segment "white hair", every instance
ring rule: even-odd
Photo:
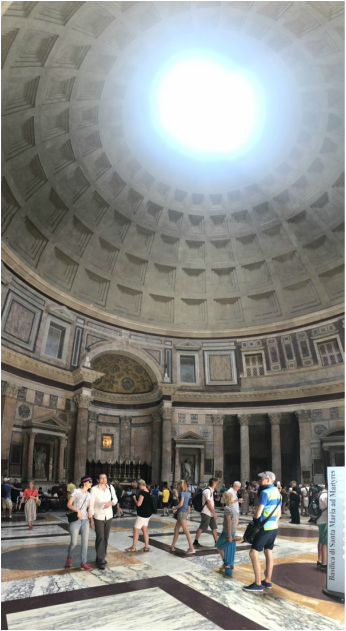
[[[240,481],[235,481],[233,484],[233,486],[237,485],[241,487],[242,485]]]

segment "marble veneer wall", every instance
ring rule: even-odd
[[[84,361],[87,346],[93,356],[115,347],[145,358],[159,385],[156,400],[154,394],[146,404],[131,397],[121,410],[99,394],[89,406],[87,458],[104,461],[123,459],[132,459],[155,464],[157,473],[161,469],[161,437],[153,419],[162,399],[161,387],[166,369],[173,394],[168,399],[174,410],[171,425],[171,478],[176,475],[175,450],[176,439],[191,432],[204,440],[205,480],[214,471],[215,465],[214,414],[223,414],[225,462],[232,453],[226,434],[227,419],[234,418],[245,412],[255,419],[268,423],[268,414],[274,412],[282,414],[293,416],[297,409],[305,411],[308,428],[306,438],[311,467],[321,470],[322,453],[320,436],[332,430],[342,429],[344,413],[340,397],[340,384],[343,378],[343,362],[323,367],[317,353],[317,342],[337,338],[343,360],[343,321],[340,317],[271,335],[237,339],[196,340],[148,335],[115,327],[74,312],[45,297],[4,268],[2,283],[2,309],[3,379],[6,383],[4,393],[7,400],[8,384],[16,385],[13,425],[5,444],[21,444],[23,439],[23,425],[32,419],[47,417],[50,413],[69,425],[64,477],[73,476],[77,414],[73,399],[74,392],[67,379]],[[65,349],[61,361],[44,355],[46,334],[50,319],[66,327]],[[195,385],[179,384],[178,366],[180,353],[191,353],[196,357],[198,378]],[[246,357],[253,354],[262,355],[264,372],[259,376],[246,376]],[[102,433],[114,435],[114,451],[106,453],[101,447]],[[11,474],[21,476],[21,468],[13,466]],[[44,379],[44,365],[49,373],[49,378]],[[238,441],[234,450],[241,450]],[[55,381],[51,377],[57,368]],[[60,384],[61,375],[67,377]],[[282,440],[285,430],[281,429]]]

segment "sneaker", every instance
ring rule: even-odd
[[[200,546],[202,545],[197,541],[194,541],[193,544],[194,547],[197,548],[201,548],[204,546]]]
[[[262,580],[262,582],[261,582],[263,587],[267,589],[272,589],[272,583],[265,581],[267,580]]]
[[[126,517],[125,516],[123,512],[120,516],[122,518]]]
[[[82,565],[81,563],[81,570],[86,570],[91,571],[92,569],[87,563],[83,563]]]
[[[193,549],[191,550],[189,549],[185,551],[185,554],[189,555],[190,554],[194,554],[197,552]]]
[[[219,567],[218,570],[219,573],[225,574],[225,565],[223,565]]]
[[[71,567],[72,565],[72,559],[71,557],[67,557],[66,563],[65,564],[65,568]]]
[[[320,566],[320,570],[325,571],[327,571],[327,564],[321,564]]]
[[[100,564],[98,567],[99,570],[105,570],[105,564],[103,563],[104,564]]]
[[[262,585],[258,585],[255,583],[252,584],[247,586],[243,586],[243,590],[247,592],[262,593],[263,593],[263,587]]]

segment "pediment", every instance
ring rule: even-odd
[[[58,318],[64,320],[68,322],[72,322],[76,319],[72,312],[65,307],[63,306],[60,307],[51,305],[53,306],[48,306],[47,311],[49,314]]]
[[[198,350],[202,347],[200,343],[189,340],[185,340],[180,342],[176,342],[174,345],[176,349],[187,350]]]
[[[206,439],[202,436],[191,431],[189,431],[185,433],[175,437],[175,441],[178,442],[192,442],[190,441],[197,442],[202,442],[202,443],[206,442]]]
[[[49,430],[50,429],[60,430],[61,431],[68,432],[70,428],[67,422],[64,421],[55,414],[48,414],[43,417],[34,419],[31,420],[30,424],[37,428],[45,429]]]

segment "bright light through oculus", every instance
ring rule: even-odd
[[[170,140],[191,151],[207,154],[230,154],[244,147],[250,140],[255,131],[257,116],[255,92],[248,79],[240,73],[214,62],[203,59],[190,59],[178,63],[169,70],[160,83],[158,93],[158,110],[159,122],[164,132],[170,136]]]

